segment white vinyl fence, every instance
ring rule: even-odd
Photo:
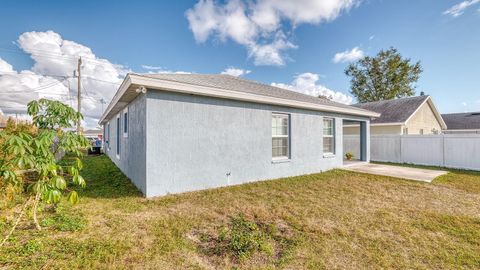
[[[370,160],[375,161],[418,164],[421,165],[428,165],[475,170],[480,170],[480,134],[440,134],[438,135],[371,135],[371,147]],[[354,152],[359,150],[359,140],[358,136],[344,135],[344,152]]]

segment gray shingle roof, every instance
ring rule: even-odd
[[[381,113],[381,116],[371,121],[372,124],[381,123],[396,123],[405,122],[419,107],[429,96],[424,94],[423,96],[419,96],[403,98],[397,98],[399,99],[381,101],[364,103],[360,103],[352,105],[352,106],[379,113]]]
[[[480,129],[480,112],[470,112],[468,113],[458,113],[446,114],[442,114],[442,118],[443,118],[447,126],[447,130],[454,129]]]
[[[325,98],[320,98],[285,89],[272,86],[254,81],[239,78],[234,76],[222,74],[135,74],[142,76],[152,78],[190,84],[195,85],[218,88],[228,90],[281,98],[298,101],[344,108],[352,108],[351,106],[329,100]],[[360,108],[361,111],[367,111]]]

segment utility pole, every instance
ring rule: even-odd
[[[77,110],[80,114],[81,110],[81,67],[82,61],[81,56],[78,60],[77,75],[78,84],[77,89]],[[81,120],[79,119],[77,123],[77,134],[80,134],[81,132]]]
[[[104,104],[106,104],[106,102],[102,97],[100,100],[102,112],[103,115],[104,109]]]

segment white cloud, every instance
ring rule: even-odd
[[[148,70],[161,70],[164,68],[160,66],[142,65],[141,65],[142,68]]]
[[[355,61],[364,57],[364,52],[358,47],[354,47],[354,48],[350,50],[346,50],[335,54],[332,60],[335,63],[342,63]]]
[[[476,4],[480,3],[480,0],[465,0],[467,1],[463,1],[451,7],[442,13],[445,15],[450,15],[454,17],[457,17],[462,15],[467,8]]]
[[[223,72],[222,70],[221,74],[225,74],[237,77],[245,75],[251,73],[251,71],[250,70],[246,70],[233,67],[228,67],[230,68],[226,68]]]
[[[462,102],[461,105],[465,107],[467,106],[467,102]]]
[[[26,111],[26,105],[29,101],[43,97],[59,100],[76,108],[76,97],[77,89],[76,78],[70,78],[77,67],[77,59],[80,55],[83,59],[82,70],[82,83],[83,87],[82,110],[89,128],[96,125],[93,119],[97,119],[102,115],[100,99],[111,100],[123,78],[128,71],[124,66],[114,64],[107,60],[97,57],[90,48],[73,41],[65,40],[58,34],[52,31],[44,32],[25,32],[18,38],[17,43],[20,49],[29,54],[34,64],[30,70],[17,71],[8,63],[0,59],[0,97],[0,107],[6,114]]]
[[[318,97],[321,95],[327,97],[332,100],[338,102],[346,104],[351,104],[353,100],[353,97],[340,92],[329,89],[326,87],[317,83],[320,77],[318,74],[310,73],[303,73],[298,75],[297,75],[291,84],[275,83],[271,83],[271,85],[282,88]]]
[[[361,1],[359,0],[330,0],[326,1],[310,0],[286,0],[282,1],[272,0],[259,0],[255,1],[239,0],[228,0],[224,3],[219,3],[213,0],[200,0],[194,7],[186,11],[186,16],[189,22],[189,26],[197,42],[205,42],[211,37],[222,41],[231,40],[246,47],[249,57],[253,57],[255,65],[284,65],[287,58],[285,54],[287,50],[297,48],[282,29],[285,23],[295,27],[301,24],[317,24],[334,20],[343,12],[347,11]]]
[[[371,35],[369,38],[369,40],[373,40],[375,37],[375,35]]]

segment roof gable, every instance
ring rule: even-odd
[[[403,123],[407,121],[419,108],[429,97],[427,94],[423,96],[419,96],[380,101],[364,103],[360,103],[352,105],[352,106],[376,112],[381,114],[381,116],[371,121],[372,124],[393,123]]]

